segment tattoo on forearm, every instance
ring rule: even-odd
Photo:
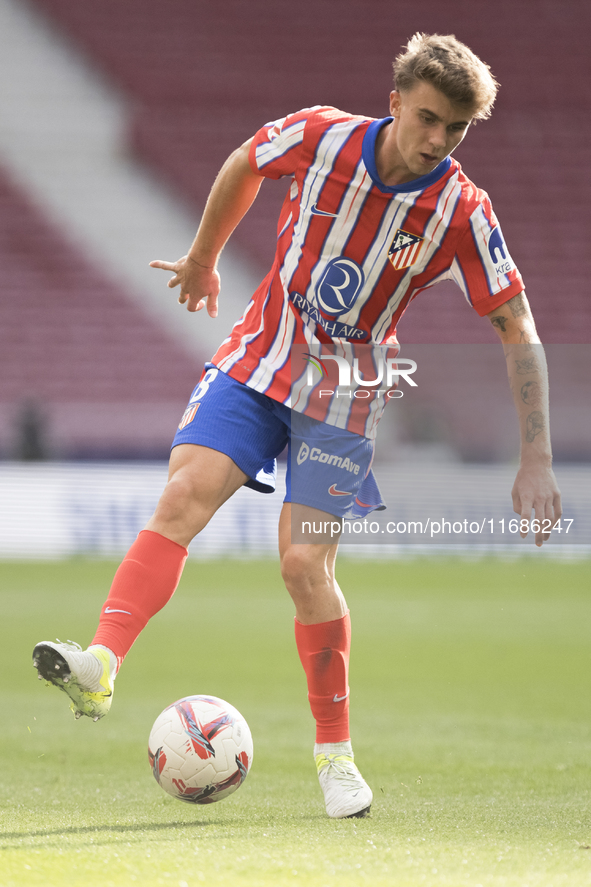
[[[529,381],[524,383],[520,391],[522,401],[529,406],[536,407],[540,404],[542,396],[541,389],[539,383],[535,381]]]
[[[529,345],[530,341],[530,336],[527,331],[522,329],[520,333],[519,343],[527,346],[524,350],[531,350],[531,346]]]
[[[526,442],[533,442],[537,434],[541,433],[544,429],[544,419],[543,414],[539,411],[534,411],[526,418]]]
[[[498,315],[498,316],[491,317],[491,321],[492,325],[498,328],[503,332],[506,332],[507,317]]]
[[[527,313],[527,307],[525,303],[524,298],[522,292],[511,299],[506,303],[508,306],[514,318],[521,316]]]
[[[533,373],[538,371],[538,366],[534,355],[521,360],[516,360],[516,365],[517,373],[523,375]]]

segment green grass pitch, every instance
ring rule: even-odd
[[[420,560],[371,564],[342,559],[339,577],[352,611],[354,641],[351,664],[352,735],[358,764],[375,792],[372,816],[365,820],[330,821],[326,818],[312,760],[313,726],[293,637],[291,605],[274,562],[190,562],[175,598],[150,624],[132,650],[118,679],[113,709],[104,721],[74,720],[66,696],[36,680],[30,654],[36,641],[58,637],[88,643],[116,564],[80,560],[61,563],[0,564],[1,654],[0,887],[83,887],[235,885],[274,885],[430,887],[551,887],[591,885],[591,683],[589,562],[554,562],[533,556],[513,561]],[[180,697],[197,693],[215,694],[231,701],[249,720],[255,743],[254,767],[238,793],[219,803],[197,808],[167,797],[151,776],[146,751],[150,726],[163,707]]]

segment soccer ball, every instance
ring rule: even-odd
[[[160,786],[173,797],[193,804],[206,804],[223,799],[238,789],[248,774],[253,758],[253,741],[248,724],[235,708],[223,700],[212,696],[198,695],[183,698],[166,708],[155,721],[150,734],[148,753],[153,775]]]

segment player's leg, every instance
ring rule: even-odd
[[[367,815],[372,801],[372,792],[354,763],[349,727],[349,695],[348,674],[351,633],[349,611],[335,575],[338,542],[300,544],[292,542],[292,515],[294,507],[287,502],[282,509],[279,531],[279,541],[282,575],[296,609],[295,630],[297,649],[307,677],[309,703],[316,722],[316,740],[314,755],[328,815],[335,818]],[[335,522],[334,515],[301,505],[296,507],[298,519],[302,516],[316,522],[323,521]]]
[[[170,459],[169,478],[153,515],[132,546],[118,570],[100,617],[99,626],[92,643],[105,646],[115,653],[120,664],[145,625],[169,600],[177,587],[188,552],[187,547],[191,541],[207,524],[221,505],[248,479],[245,473],[224,453],[200,445],[182,444],[173,448]]]
[[[282,576],[295,606],[295,630],[297,647],[307,678],[310,704],[316,723],[316,743],[349,741],[349,699],[348,672],[350,641],[350,620],[347,604],[335,577],[335,565],[338,542],[326,544],[293,544],[291,531],[293,506],[287,502],[282,509],[279,528],[279,546]],[[304,507],[312,520],[335,518],[318,510]]]
[[[134,542],[116,573],[107,599],[102,609],[98,628],[90,647],[85,651],[71,643],[42,642],[34,648],[33,661],[41,678],[51,681],[70,696],[75,716],[88,715],[96,720],[108,712],[112,701],[114,679],[121,663],[134,642],[147,623],[171,598],[179,582],[187,555],[187,545],[205,526],[219,507],[248,479],[227,454],[200,445],[182,444],[172,450],[167,484],[153,516]]]
[[[225,453],[203,446],[192,444],[181,444],[174,447],[170,456],[168,481],[152,517],[146,525],[146,530],[160,534],[184,547],[203,529],[222,504],[248,480],[248,476]]]
[[[118,667],[147,621],[165,605],[177,587],[187,555],[187,544],[208,522],[218,508],[244,483],[264,492],[273,491],[275,480],[271,464],[287,442],[286,425],[270,412],[266,397],[232,379],[215,367],[209,366],[194,390],[174,438],[168,483],[153,517],[134,543],[117,572],[109,595],[101,613],[99,627],[89,650],[83,651],[75,645],[44,643],[34,649],[34,662],[42,677],[49,679],[71,697],[75,713],[98,718],[107,712],[111,703],[114,677]]]

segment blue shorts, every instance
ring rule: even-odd
[[[306,505],[345,519],[357,519],[385,507],[371,469],[375,443],[366,438],[308,417],[235,380],[212,365],[208,365],[204,375],[194,391],[177,430],[171,447],[188,443],[208,447],[228,455],[249,478],[245,485],[264,493],[274,492],[276,486],[277,458],[287,445],[288,451],[285,501]]]

